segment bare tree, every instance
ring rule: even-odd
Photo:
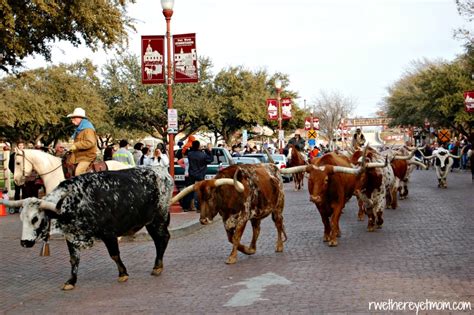
[[[320,131],[328,136],[329,142],[329,146],[332,150],[333,144],[333,139],[342,119],[349,116],[355,108],[355,103],[352,98],[344,97],[340,92],[331,92],[321,91],[319,96],[313,100],[315,117],[319,117]]]

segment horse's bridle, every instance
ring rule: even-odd
[[[18,150],[16,154],[22,157],[23,158],[22,173],[22,179],[25,180],[26,180],[25,171],[25,160],[29,162],[32,166],[32,170],[33,169],[33,165],[32,161],[27,158],[26,157],[24,150]],[[57,167],[47,172],[42,174],[38,174],[40,177],[51,173],[55,171],[62,166],[62,163],[60,163]],[[18,154],[21,152],[23,154]]]

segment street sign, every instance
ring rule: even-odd
[[[168,109],[168,128],[167,132],[169,133],[176,134],[178,131],[178,118],[177,109]]]
[[[314,146],[316,145],[316,140],[314,139],[309,139],[308,141],[308,145],[313,147]]]
[[[317,137],[317,132],[315,130],[311,130],[307,132],[307,138],[310,139],[316,139]]]
[[[448,129],[441,129],[443,130],[439,130],[438,134],[438,138],[440,142],[448,142],[450,139],[450,133]]]

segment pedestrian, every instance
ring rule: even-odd
[[[95,129],[93,125],[86,116],[85,110],[81,108],[75,108],[73,113],[66,115],[70,118],[73,125],[77,126],[75,131],[72,137],[74,141],[73,145],[70,148],[71,154],[69,162],[75,165],[74,175],[77,176],[85,173],[92,162],[96,159],[97,143],[97,137]]]
[[[213,161],[212,150],[212,145],[208,144],[204,150],[201,149],[199,140],[192,141],[191,150],[188,152],[189,170],[189,186],[196,182],[204,180],[207,170],[207,165]],[[199,206],[196,192],[194,192],[194,202],[195,208],[199,210]]]
[[[361,129],[362,128],[357,128],[356,131],[353,136],[352,143],[352,147],[356,150],[360,148],[365,144],[366,140],[364,135],[362,134]]]
[[[320,155],[320,151],[316,145],[315,145],[309,153],[309,157],[310,161],[319,156]]]
[[[151,165],[157,165],[163,167],[169,167],[169,162],[170,164],[169,158],[166,153],[166,150],[164,145],[160,143],[159,143],[154,151],[154,153],[152,159]]]
[[[241,156],[240,151],[240,146],[236,144],[232,145],[232,151],[231,156],[234,157],[239,157]]]
[[[140,150],[142,151],[142,155],[138,161],[137,165],[139,165],[146,166],[151,165],[151,159],[150,152],[151,152],[149,147],[144,147]]]
[[[109,145],[104,149],[103,160],[104,161],[108,161],[113,159],[113,155],[115,151],[114,145],[112,144],[110,145]]]
[[[128,149],[128,142],[126,139],[122,139],[119,143],[119,150],[116,151],[113,155],[113,160],[121,162],[127,165],[134,166],[135,166],[135,163],[134,158],[132,154]]]
[[[19,140],[16,145],[16,149],[10,154],[9,161],[9,169],[12,175],[15,171],[15,164],[16,152],[24,150],[25,146],[25,142],[23,140]],[[17,186],[15,182],[14,183],[14,200],[20,200],[22,195],[24,195],[24,185]]]
[[[189,150],[187,150],[182,158],[177,161],[177,163],[180,167],[184,169],[185,183],[186,187],[190,185],[189,174],[189,163],[188,156]],[[187,212],[191,210],[191,208],[194,208],[194,203],[192,203],[193,198],[193,194],[188,194],[180,200],[180,204],[183,209],[184,212]]]
[[[135,165],[139,165],[138,162],[143,153],[142,154],[142,149],[144,145],[143,143],[139,142],[134,145],[133,159],[134,158]]]

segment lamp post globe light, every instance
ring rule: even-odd
[[[282,86],[282,84],[281,80],[277,79],[276,79],[274,83],[277,94],[278,117],[278,130],[279,128],[278,137],[278,141],[279,145],[278,146],[280,155],[283,152],[281,135],[282,129],[282,118],[281,99],[280,94]]]
[[[161,5],[163,10],[163,14],[166,20],[166,28],[167,50],[167,101],[168,109],[173,108],[172,83],[172,75],[171,52],[171,37],[170,26],[171,18],[173,14],[173,10],[174,0],[161,0]],[[174,134],[169,132],[169,148],[170,174],[173,179],[174,177]]]

